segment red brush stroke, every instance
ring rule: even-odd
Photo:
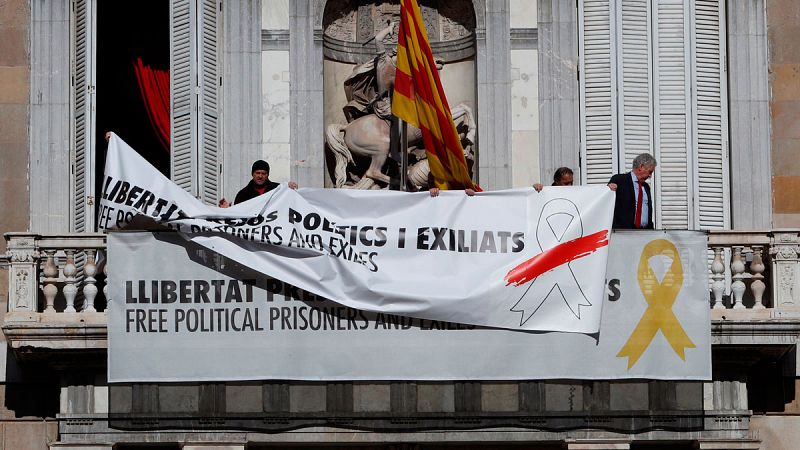
[[[539,254],[524,262],[509,271],[505,278],[507,285],[514,284],[518,286],[527,282],[552,269],[575,260],[589,255],[608,244],[608,230],[603,230],[596,233],[563,243]]]

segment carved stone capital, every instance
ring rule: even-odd
[[[798,252],[800,252],[800,247],[793,245],[773,245],[770,250],[770,254],[772,255],[774,260],[785,261],[798,261]]]
[[[771,240],[770,253],[773,257],[773,260],[778,260],[787,261],[798,260],[798,253],[800,253],[800,235],[796,232],[778,232],[774,232]]]
[[[7,254],[11,263],[33,263],[37,255],[36,246],[36,235],[27,233],[7,233],[5,236],[7,243]]]

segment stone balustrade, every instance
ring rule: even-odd
[[[106,246],[106,238],[104,234],[91,234],[87,233],[53,236],[46,236],[24,233],[6,233],[9,271],[9,313],[35,314],[40,313],[49,316],[59,313],[95,313],[106,308],[105,294],[107,290],[103,283],[102,290],[98,285],[98,276],[104,280],[106,273],[98,274],[98,268],[104,272],[104,259],[101,255]]]
[[[763,310],[772,306],[772,302],[767,299],[766,305],[764,297],[766,289],[765,276],[766,266],[765,261],[768,257],[771,237],[766,232],[750,232],[716,231],[709,234],[709,250],[711,257],[709,276],[711,295],[711,309],[716,310],[732,309],[737,310],[744,309]],[[745,293],[749,300],[745,302]]]
[[[760,231],[714,231],[709,233],[708,245],[710,256],[709,278],[711,296],[712,319],[737,313],[741,318],[800,317],[800,301],[798,297],[800,286],[800,230],[775,230],[770,232]]]
[[[8,271],[8,311],[3,326],[7,335],[14,334],[15,329],[43,327],[54,324],[64,327],[79,327],[97,326],[95,333],[105,334],[105,312],[108,308],[107,287],[105,281],[105,258],[106,238],[104,234],[92,233],[45,235],[30,233],[6,233],[7,251],[2,260]],[[713,319],[800,318],[800,230],[774,230],[770,231],[714,231],[709,233],[709,296]]]
[[[3,325],[3,331],[12,347],[76,348],[105,347],[106,329],[107,289],[105,285],[105,261],[106,235],[98,233],[88,233],[53,235],[42,235],[31,233],[6,233],[5,237],[7,244],[6,258],[8,271],[8,308]]]

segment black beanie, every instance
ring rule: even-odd
[[[269,164],[266,161],[262,160],[258,160],[253,163],[251,171],[251,174],[258,170],[264,170],[268,172],[269,174],[270,168]]]

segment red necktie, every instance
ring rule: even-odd
[[[637,228],[641,228],[641,217],[643,202],[643,192],[642,185],[641,181],[637,180],[638,186],[638,195],[636,207],[634,227]]]

